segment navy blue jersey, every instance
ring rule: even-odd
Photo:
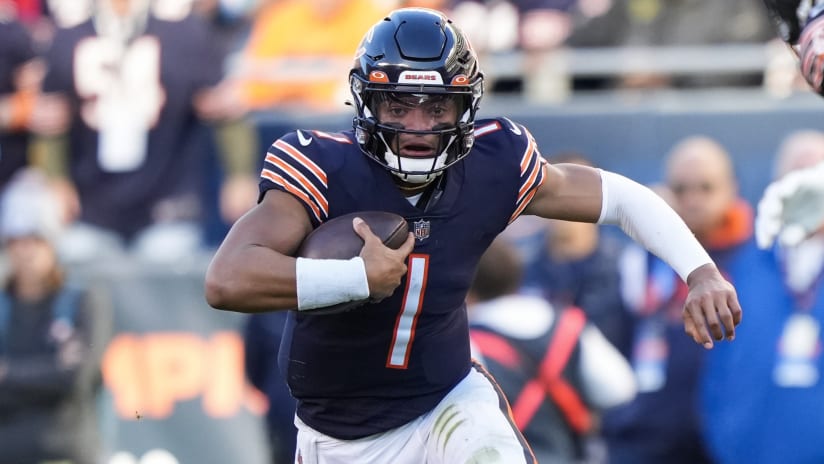
[[[531,136],[523,127],[502,119],[476,122],[476,140],[472,154],[446,171],[440,198],[425,211],[413,206],[398,189],[390,172],[362,153],[351,131],[333,134],[316,131],[295,131],[276,141],[268,152],[261,178],[261,196],[270,188],[290,192],[302,202],[315,226],[335,217],[356,211],[377,210],[403,215],[417,235],[416,245],[408,261],[408,273],[392,297],[343,314],[315,316],[292,311],[288,320],[281,351],[280,364],[294,396],[299,399],[298,416],[314,429],[340,439],[353,439],[388,430],[405,423],[432,409],[470,370],[467,318],[464,301],[479,259],[493,239],[522,212],[543,180],[543,161]]]
[[[19,66],[34,57],[32,42],[27,32],[19,22],[4,22],[0,19],[0,95],[4,96],[12,93],[16,90],[14,84],[14,73]],[[27,163],[26,155],[28,135],[22,132],[6,132],[0,130],[0,186],[4,185],[16,171]]]
[[[70,172],[81,197],[83,220],[118,232],[127,237],[152,222],[152,211],[161,201],[172,198],[190,197],[193,203],[184,204],[191,213],[200,207],[198,199],[206,164],[203,127],[194,114],[192,98],[196,92],[219,81],[222,75],[221,58],[205,23],[197,17],[191,16],[181,21],[170,22],[149,18],[145,32],[130,43],[122,53],[114,42],[97,35],[92,20],[71,29],[59,30],[47,55],[49,71],[44,84],[45,90],[62,92],[72,99],[74,115],[70,136]],[[103,126],[112,122],[105,111],[111,106],[128,109],[131,124],[149,128],[144,137],[122,137],[112,143],[124,145],[117,149],[101,150]],[[145,150],[129,150],[145,144]]]

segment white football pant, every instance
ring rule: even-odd
[[[354,440],[340,440],[320,433],[296,418],[295,423],[298,429],[296,463],[305,464],[533,464],[537,462],[523,437],[510,420],[508,412],[509,407],[486,372],[476,366],[433,410],[402,426],[386,432]]]

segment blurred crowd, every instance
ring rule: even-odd
[[[483,56],[520,52],[524,62],[516,77],[491,78],[490,92],[527,92],[559,49],[744,43],[766,44],[775,38],[759,0],[443,0],[0,0],[0,187],[3,191],[0,230],[9,281],[0,301],[0,454],[12,448],[2,438],[28,436],[56,418],[79,417],[63,427],[85,441],[94,426],[88,417],[100,382],[95,370],[101,344],[111,330],[105,297],[85,288],[69,317],[55,311],[70,285],[61,265],[121,256],[169,262],[207,248],[203,220],[214,209],[226,225],[236,220],[257,200],[257,177],[261,156],[252,114],[269,111],[342,112],[348,91],[345,77],[362,33],[393,7],[422,6],[446,10],[467,32]],[[815,439],[824,417],[815,405],[822,404],[820,330],[823,314],[824,234],[816,234],[796,248],[759,251],[752,241],[752,208],[739,195],[731,156],[719,142],[699,133],[678,142],[662,159],[662,182],[652,186],[673,206],[737,287],[746,316],[738,340],[706,352],[683,334],[680,312],[686,292],[680,278],[654,256],[603,233],[596,225],[520,219],[504,234],[490,273],[509,262],[508,282],[496,292],[473,294],[474,342],[495,376],[511,379],[511,401],[537,372],[517,371],[495,359],[499,340],[540,360],[564,327],[576,327],[562,365],[543,399],[547,405],[522,421],[549,463],[728,463],[823,462],[824,452]],[[292,449],[291,399],[273,367],[283,314],[251,318],[246,335],[249,379],[269,396],[272,451],[288,457]],[[563,85],[579,88],[666,88],[763,84],[765,74],[681,75],[657,72],[568,78]],[[824,133],[804,130],[788,135],[775,157],[774,178],[824,159]],[[495,310],[504,307],[513,319],[521,310],[546,324],[525,332],[498,325]],[[43,456],[92,463],[91,444],[78,449],[61,438]],[[549,161],[591,164],[584,153],[556,153]],[[221,180],[215,202],[202,191],[217,169]],[[8,331],[12,323],[44,335],[40,342]],[[5,317],[15,308],[40,307],[37,318]],[[21,410],[41,412],[28,422],[11,421]],[[65,411],[53,408],[64,400],[82,406]],[[29,452],[43,445],[17,442]],[[575,397],[556,392],[571,388]]]
[[[593,224],[548,221],[527,217],[517,220],[501,237],[520,259],[523,278],[515,294],[540,296],[560,313],[583,310],[588,320],[622,355],[632,371],[633,392],[628,399],[604,408],[592,400],[584,403],[599,420],[573,436],[591,446],[579,448],[579,454],[546,462],[671,463],[810,463],[824,458],[824,449],[806,431],[822,426],[818,405],[824,390],[818,371],[822,368],[820,332],[824,307],[824,223],[814,235],[794,247],[778,245],[766,251],[758,248],[753,238],[753,208],[740,195],[732,156],[720,142],[700,133],[678,140],[662,158],[662,181],[650,186],[672,205],[737,289],[746,317],[736,339],[707,351],[684,336],[681,317],[687,287],[667,265],[635,244],[617,243]],[[777,179],[824,161],[824,131],[802,129],[787,134],[774,156],[773,178]],[[564,371],[564,376],[584,396],[595,377]],[[508,321],[530,313],[529,304],[509,304]],[[563,153],[549,161],[589,163],[584,155]],[[621,375],[613,359],[610,367],[613,379]],[[553,401],[562,408],[568,398],[558,397]],[[575,421],[561,421],[574,433]],[[483,260],[478,277],[483,276]],[[494,362],[489,367],[496,374]]]
[[[270,112],[333,113],[345,111],[348,91],[347,72],[362,32],[396,6],[437,7],[448,12],[467,32],[484,60],[489,57],[487,88],[492,95],[516,91],[535,101],[565,95],[570,88],[676,88],[712,85],[761,85],[767,71],[712,75],[638,69],[612,75],[566,76],[555,51],[583,48],[726,44],[764,44],[776,37],[759,0],[712,1],[700,0],[541,0],[535,1],[287,0],[0,0],[0,121],[3,156],[0,166],[0,183],[24,164],[44,170],[60,202],[68,253],[78,260],[125,250],[163,259],[183,255],[205,243],[201,225],[207,215],[226,225],[240,217],[255,200],[261,148],[250,115]],[[521,56],[516,72],[495,69],[495,56]],[[206,182],[220,178],[216,200],[201,194]]]

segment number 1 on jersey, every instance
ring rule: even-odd
[[[423,254],[410,254],[408,260],[407,281],[401,305],[401,309],[396,320],[392,342],[387,361],[387,368],[406,369],[408,364],[409,354],[414,338],[417,319],[423,304],[424,294],[426,287],[428,271],[429,255]]]

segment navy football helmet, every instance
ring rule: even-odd
[[[367,155],[384,166],[406,182],[421,184],[429,182],[469,153],[474,142],[474,121],[483,92],[483,76],[479,69],[477,57],[463,32],[444,15],[438,11],[420,8],[403,8],[395,11],[372,27],[365,36],[356,53],[354,66],[350,73],[350,87],[357,113],[353,123],[358,143]],[[439,124],[429,130],[409,130],[398,124],[384,124],[376,118],[378,105],[386,100],[405,101],[410,99],[420,101],[444,99],[452,99],[458,107],[458,119],[454,125]],[[400,157],[399,137],[401,133],[439,136],[439,144],[432,156]]]

